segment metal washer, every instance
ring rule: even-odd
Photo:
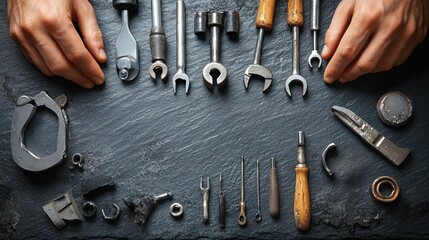
[[[389,176],[381,176],[374,180],[374,181],[371,188],[371,192],[374,198],[379,201],[387,203],[396,200],[399,195],[399,186],[396,180],[393,178]],[[382,184],[388,184],[392,188],[392,192],[388,195],[387,196],[381,193],[380,188]]]

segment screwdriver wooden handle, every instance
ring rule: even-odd
[[[308,180],[308,168],[303,166],[295,167],[296,177],[295,193],[294,200],[294,217],[296,228],[300,230],[305,231],[310,228],[311,218],[311,209],[310,196]]]
[[[278,218],[280,213],[280,208],[279,189],[277,171],[277,169],[275,168],[271,168],[269,177],[270,181],[269,188],[269,211],[270,215],[274,218]]]
[[[292,26],[296,26],[300,27],[302,26],[304,22],[303,15],[303,5],[302,0],[288,0],[288,15],[287,17],[288,25],[292,27]]]
[[[256,27],[259,29],[264,29],[268,31],[272,29],[274,20],[275,7],[276,1],[274,0],[260,0],[257,16],[256,21]]]

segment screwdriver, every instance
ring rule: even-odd
[[[226,215],[225,210],[225,198],[224,193],[222,189],[222,176],[220,173],[219,179],[220,183],[219,200],[219,211],[218,216],[219,226],[220,228],[224,228],[225,226],[225,219]]]
[[[272,218],[278,218],[280,213],[280,205],[279,192],[278,179],[276,166],[276,162],[275,158],[271,158],[271,167],[269,177],[270,181],[269,186],[269,211]]]
[[[306,164],[305,153],[305,137],[303,131],[299,131],[298,134],[297,162],[295,169],[296,176],[296,180],[294,202],[294,218],[296,227],[298,230],[305,231],[310,228],[311,216],[311,212],[310,195],[308,181],[308,169]]]

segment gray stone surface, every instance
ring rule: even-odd
[[[107,0],[93,0],[93,4],[102,30],[109,61],[101,67],[108,78],[104,86],[88,91],[57,77],[45,77],[23,57],[17,46],[8,35],[5,1],[0,2],[0,85],[0,162],[0,238],[67,239],[116,238],[124,239],[173,238],[259,238],[263,239],[284,238],[429,238],[428,140],[429,132],[428,95],[428,82],[429,71],[424,56],[429,50],[428,40],[418,47],[406,64],[385,73],[367,75],[354,83],[326,85],[322,80],[323,70],[315,71],[308,68],[306,61],[311,48],[307,0],[305,13],[306,21],[301,37],[301,72],[309,84],[308,96],[304,99],[299,96],[301,88],[294,85],[292,100],[287,97],[284,90],[284,82],[291,72],[291,32],[285,23],[286,1],[278,1],[274,29],[265,39],[262,63],[273,70],[274,81],[268,93],[262,94],[263,81],[252,80],[248,92],[243,88],[242,77],[245,69],[251,62],[258,32],[253,25],[259,1],[253,0],[187,1],[187,67],[191,82],[190,94],[185,96],[183,83],[178,85],[178,94],[174,96],[171,81],[164,82],[150,80],[147,70],[151,64],[148,38],[150,27],[150,1],[142,1],[138,13],[131,18],[131,29],[138,41],[141,57],[140,74],[134,82],[126,85],[118,79],[115,68],[114,49],[115,41],[120,28],[120,17]],[[65,93],[71,101],[66,109],[70,120],[68,158],[58,167],[42,174],[30,174],[19,168],[12,159],[9,140],[12,114],[17,97],[23,94],[34,95],[43,90],[47,91],[52,97]],[[207,90],[202,81],[202,69],[209,60],[209,40],[202,41],[193,34],[193,15],[196,10],[212,10],[239,9],[241,16],[241,29],[239,41],[231,41],[222,34],[222,59],[229,72],[228,88],[223,92]],[[80,185],[84,181],[98,176],[111,176],[116,183],[116,189],[94,199],[99,208],[95,220],[69,225],[59,232],[42,210],[43,205],[65,192],[71,190],[80,205],[84,202]],[[412,148],[412,153],[403,165],[397,168],[367,146],[334,117],[330,110],[333,105],[344,106],[354,111],[398,145]],[[295,179],[294,174],[297,134],[299,130],[305,131],[306,135],[313,217],[311,230],[303,234],[295,229],[292,212]],[[376,103],[383,94],[392,90],[399,90],[409,96],[415,107],[413,120],[401,128],[390,128],[377,118]],[[54,151],[55,135],[55,117],[47,111],[39,110],[26,131],[26,145],[38,154],[47,154]],[[163,193],[167,191],[174,191],[174,200],[160,205],[144,227],[134,224],[132,213],[125,208],[121,198]],[[400,198],[395,204],[383,205],[375,202],[369,193],[372,181],[381,174],[395,177],[401,188]],[[281,192],[281,214],[278,220],[271,219],[268,212],[268,182],[269,160],[272,156],[277,158]],[[167,63],[170,69],[170,80],[175,71],[175,1],[163,1],[163,20],[167,36]],[[246,200],[249,222],[246,228],[240,228],[237,223],[240,196],[239,155],[245,155]],[[220,230],[217,223],[218,173],[223,173],[227,210],[226,229]],[[210,222],[206,227],[202,222],[202,196],[199,189],[199,180],[202,176],[211,178]],[[257,224],[253,218],[256,211],[255,164],[258,157],[261,161],[262,207],[263,221]],[[336,176],[332,179],[328,178],[321,167],[319,157],[324,147],[331,142],[338,144],[337,153],[328,161]],[[100,209],[110,207],[113,201],[122,206],[121,220],[110,225],[102,219]],[[320,45],[338,1],[323,0]],[[71,154],[81,152],[86,159],[85,171],[69,170]],[[186,211],[182,220],[174,220],[167,211],[172,201],[180,202]]]

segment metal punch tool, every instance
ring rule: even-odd
[[[406,159],[410,152],[410,148],[402,148],[397,146],[366,122],[360,117],[356,114],[348,109],[341,107],[337,106],[333,106],[332,109],[336,117],[348,127],[363,140],[369,145],[386,158],[397,167]]]

